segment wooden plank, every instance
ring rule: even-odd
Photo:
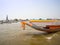
[[[50,28],[48,29],[55,29],[60,28],[60,25],[49,25],[45,26]]]

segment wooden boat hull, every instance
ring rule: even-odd
[[[36,25],[31,23],[27,23],[27,25],[35,29],[40,31],[44,31],[48,33],[60,31],[60,25],[48,25],[45,27],[40,26],[40,27]]]

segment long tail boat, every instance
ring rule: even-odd
[[[60,31],[60,20],[30,20],[27,24],[26,22],[27,25],[35,29],[40,31],[44,31],[48,33]]]

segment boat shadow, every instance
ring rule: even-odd
[[[31,32],[25,34],[27,35],[33,35],[37,36],[44,35],[49,35],[58,33],[60,31],[55,31],[57,32],[52,32],[48,33],[44,32]]]

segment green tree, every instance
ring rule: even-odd
[[[18,19],[14,19],[14,21],[18,21]]]

